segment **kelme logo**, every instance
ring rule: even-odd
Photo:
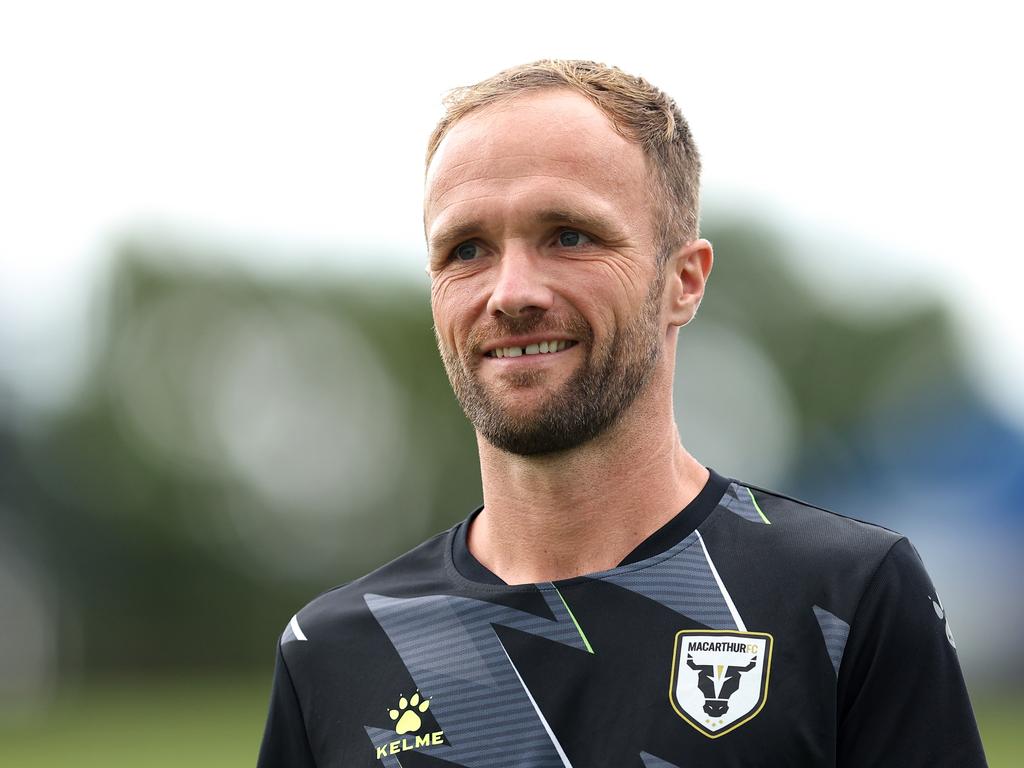
[[[758,715],[767,698],[773,641],[768,633],[706,630],[681,630],[676,635],[669,697],[673,708],[680,717],[702,734],[710,738],[717,738],[733,730]]]
[[[400,696],[397,706],[388,710],[388,715],[394,723],[395,734],[403,737],[376,747],[376,758],[381,759],[389,755],[395,755],[405,751],[443,743],[443,731],[439,730],[422,734],[416,734],[423,726],[422,715],[428,711],[431,700],[422,696],[417,690],[411,697]]]

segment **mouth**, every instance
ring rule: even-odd
[[[496,348],[484,353],[485,358],[508,358],[542,356],[558,353],[577,345],[577,340],[547,340],[523,346],[512,346]]]

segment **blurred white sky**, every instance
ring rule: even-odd
[[[691,124],[705,161],[705,194],[709,209],[754,209],[789,233],[843,245],[814,264],[794,256],[813,282],[839,301],[875,308],[906,302],[934,287],[952,299],[979,384],[1024,424],[1024,323],[1017,305],[1022,252],[1017,231],[1024,163],[1020,76],[1024,59],[1011,4],[901,4],[571,2],[385,4],[372,11],[345,3],[204,2],[6,3],[0,11],[0,366],[39,402],[60,397],[64,372],[73,370],[90,289],[115,237],[139,227],[157,226],[242,245],[259,244],[252,261],[272,270],[326,266],[413,274],[422,269],[421,190],[423,149],[446,89],[478,80],[505,66],[543,57],[594,58],[644,76],[674,96]],[[337,256],[361,246],[406,255],[388,263],[341,263]]]

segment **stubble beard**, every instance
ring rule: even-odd
[[[532,456],[568,450],[590,441],[610,428],[638,397],[652,376],[661,355],[662,342],[658,320],[664,276],[659,274],[635,319],[617,331],[601,353],[594,348],[592,331],[582,318],[554,328],[542,315],[503,319],[500,333],[510,335],[531,333],[540,329],[569,334],[585,347],[588,356],[564,383],[526,413],[513,411],[486,387],[478,376],[479,358],[464,361],[437,336],[438,347],[455,395],[467,417],[479,434],[498,449],[521,456]],[[505,399],[514,398],[516,389],[538,385],[548,373],[534,370],[507,376],[501,386]],[[467,347],[472,355],[477,344],[469,343]]]

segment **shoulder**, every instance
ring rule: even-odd
[[[737,601],[753,603],[747,610],[756,612],[766,605],[777,605],[780,594],[785,596],[785,615],[798,624],[812,617],[851,626],[863,598],[898,544],[907,541],[902,534],[773,490],[732,479],[715,512],[699,530],[720,576],[734,589]],[[818,624],[805,625],[812,631]]]
[[[314,644],[321,647],[330,638],[330,644],[373,633],[373,617],[367,606],[367,599],[377,594],[392,596],[412,596],[433,592],[443,592],[449,578],[446,566],[445,550],[453,528],[438,533],[415,547],[365,575],[327,590],[308,602],[289,620],[280,637],[283,652],[287,659],[293,650],[292,641],[307,644],[313,639],[320,641]]]
[[[857,563],[859,572],[866,563],[878,567],[897,543],[905,539],[903,534],[880,525],[866,522],[848,514],[833,510],[772,490],[734,479],[723,497],[723,506],[730,507],[732,497],[736,499],[735,506],[741,506],[744,502],[755,509],[765,525],[765,533],[770,534],[771,544],[778,556],[798,558],[818,565],[834,567],[848,563]]]

